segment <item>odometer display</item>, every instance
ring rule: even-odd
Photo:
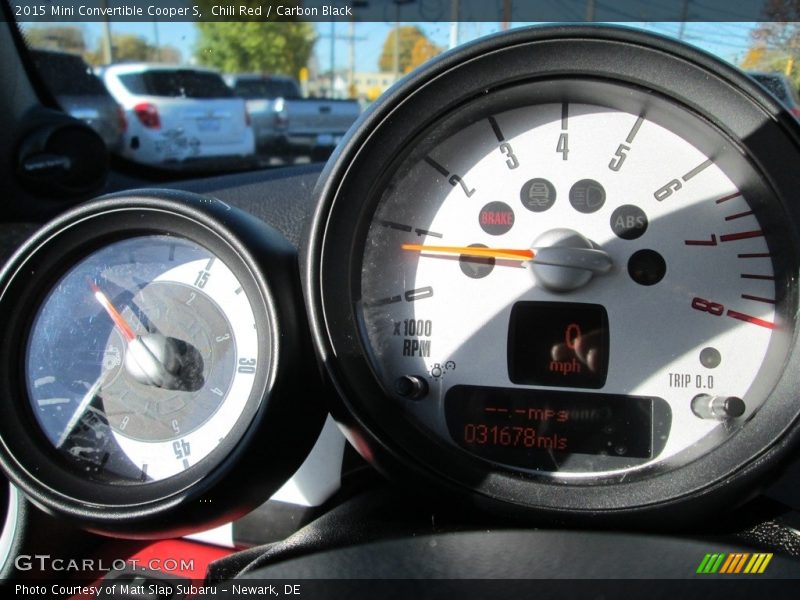
[[[570,462],[591,460],[591,456],[619,457],[621,464],[640,464],[653,457],[660,436],[668,431],[669,407],[662,399],[616,395],[470,386],[455,386],[447,392],[445,402],[446,419],[451,437],[460,447],[495,462],[530,469],[554,470]]]

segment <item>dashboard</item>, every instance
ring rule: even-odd
[[[789,517],[765,516],[747,504],[797,456],[799,205],[800,126],[782,105],[743,73],[679,42],[623,28],[570,26],[527,28],[479,40],[442,56],[406,77],[360,118],[326,164],[149,187],[111,179],[114,193],[59,213],[19,246],[0,273],[0,462],[8,478],[39,508],[95,533],[118,538],[155,539],[185,535],[242,517],[272,496],[304,464],[330,412],[370,473],[386,476],[345,494],[296,535],[228,563],[224,578],[405,577],[545,577],[531,562],[549,563],[545,549],[557,545],[583,567],[628,560],[659,548],[678,568],[642,562],[634,576],[676,577],[703,547],[703,540],[660,537],[667,523],[712,537],[728,553],[740,546],[775,551],[771,574],[797,577],[797,531]],[[739,536],[760,518],[779,530],[772,535]],[[444,512],[447,526],[422,528],[419,521]],[[531,559],[511,568],[509,557],[523,548]],[[529,525],[573,527],[538,531]],[[602,526],[591,534],[573,528]],[[480,559],[470,549],[485,545]]]

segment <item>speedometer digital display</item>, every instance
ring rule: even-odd
[[[582,388],[602,388],[607,377],[609,340],[608,320],[605,308],[601,305],[551,302],[518,302],[512,308],[509,319],[508,340],[508,377],[513,383]]]

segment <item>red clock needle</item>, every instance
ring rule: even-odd
[[[89,283],[95,298],[105,310],[116,326],[129,343],[136,339],[136,335],[130,326],[124,318],[114,306],[105,294],[95,283],[90,281]]]

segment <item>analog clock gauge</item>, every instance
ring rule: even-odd
[[[263,502],[289,478],[303,460],[320,429],[324,413],[317,400],[317,379],[308,367],[306,322],[301,310],[296,250],[271,228],[222,202],[189,194],[153,192],[96,201],[70,211],[35,234],[8,263],[0,276],[0,350],[7,359],[0,364],[1,399],[4,418],[0,423],[0,461],[11,479],[38,505],[106,534],[143,537],[185,534],[233,518]]]
[[[244,409],[251,394],[260,359],[269,362],[269,356],[259,356],[259,350],[270,346],[259,343],[253,308],[238,279],[221,258],[185,239],[163,236],[145,236],[113,243],[85,258],[56,283],[35,318],[26,357],[26,379],[32,410],[48,439],[65,459],[99,479],[143,482],[164,479],[181,472],[205,458],[224,440]]]

